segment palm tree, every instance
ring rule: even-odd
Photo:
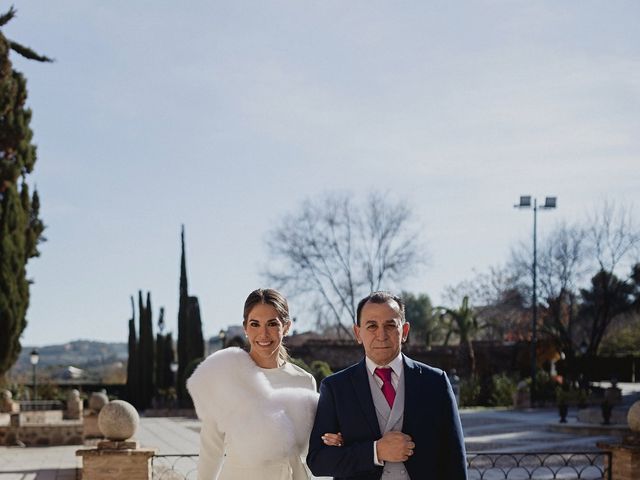
[[[446,307],[437,307],[442,312],[441,316],[444,321],[448,321],[449,325],[449,329],[445,343],[446,344],[451,334],[456,333],[460,339],[459,343],[458,358],[459,370],[463,376],[475,375],[476,366],[475,363],[475,356],[471,340],[479,328],[476,314],[473,308],[469,306],[469,300],[468,296],[464,296],[461,306],[455,309]]]

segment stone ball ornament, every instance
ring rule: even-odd
[[[100,392],[93,392],[89,399],[89,408],[96,413],[100,412],[103,407],[109,403],[108,397],[106,393]]]
[[[627,419],[629,427],[635,435],[640,435],[640,400],[634,403],[630,408],[628,412]]]
[[[67,399],[70,401],[75,401],[80,399],[80,394],[79,390],[75,389],[73,389],[68,392]]]
[[[2,392],[0,396],[1,399],[2,397],[2,400],[12,400],[12,392],[8,390],[2,390]]]
[[[113,441],[124,441],[130,439],[135,433],[139,424],[139,415],[136,409],[130,403],[120,400],[115,400],[110,402],[102,408],[98,417],[98,428],[107,439]]]

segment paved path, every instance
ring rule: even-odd
[[[596,449],[596,442],[603,441],[615,441],[616,437],[603,434],[596,436],[582,436],[577,430],[580,426],[574,416],[568,415],[568,425],[576,427],[576,432],[558,432],[550,431],[549,427],[558,423],[559,417],[555,409],[529,411],[522,411],[491,409],[482,410],[461,410],[461,416],[465,438],[465,443],[468,451],[489,451],[493,452],[536,451],[544,452],[557,451],[587,451]]]
[[[75,456],[75,450],[79,447],[64,446],[62,447],[32,447],[28,448],[10,447],[0,447],[0,480],[76,480],[76,468],[81,465]]]
[[[523,451],[554,451],[558,452],[594,450],[596,441],[614,441],[615,437],[603,435],[597,436],[582,436],[571,433],[552,432],[547,430],[548,425],[557,423],[558,417],[555,410],[518,411],[495,409],[472,409],[460,411],[468,451],[490,451],[494,452]],[[0,447],[0,480],[75,480],[75,470],[80,464],[79,458],[75,456],[75,451],[81,446],[66,446],[64,447],[32,447],[28,448]],[[142,418],[137,438],[142,447],[152,447],[158,449],[158,454],[193,454],[198,452],[199,421],[185,418]],[[576,419],[570,416],[569,425],[576,425]],[[184,466],[188,471],[193,466]]]

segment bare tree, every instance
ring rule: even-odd
[[[576,333],[578,286],[586,277],[588,269],[588,247],[585,228],[577,224],[561,223],[545,238],[538,252],[538,277],[540,308],[541,331],[555,339],[569,361],[573,359],[576,346]],[[522,245],[512,250],[511,267],[515,274],[523,278],[532,274],[531,251],[529,247]],[[525,299],[530,297],[531,288],[528,284]]]
[[[351,194],[327,194],[318,199],[305,201],[299,210],[286,216],[268,235],[267,244],[270,253],[275,262],[267,266],[265,277],[269,282],[287,290],[289,294],[303,296],[309,299],[309,304],[321,309],[342,332],[350,333],[344,321],[355,322],[357,301],[372,291],[384,288],[394,288],[424,264],[425,258],[418,237],[419,231],[414,222],[411,210],[404,202],[394,202],[384,195],[373,193],[362,203],[357,202]]]
[[[636,223],[633,214],[633,208],[628,205],[617,204],[610,201],[605,201],[600,210],[595,210],[589,217],[588,222],[589,226],[586,230],[589,243],[600,270],[611,273],[616,273],[616,268],[622,263],[627,263],[626,268],[638,262],[638,258],[640,243],[640,229]]]
[[[539,255],[538,266],[539,270],[538,277],[543,295],[548,298],[554,298],[560,296],[563,292],[576,290],[580,281],[585,278],[587,271],[587,248],[585,240],[585,229],[577,224],[571,225],[562,222],[553,230],[544,243]]]
[[[603,337],[614,318],[630,308],[627,291],[629,284],[627,280],[621,280],[616,276],[637,261],[637,254],[640,243],[640,231],[634,221],[631,207],[605,201],[600,209],[590,212],[585,223],[569,225],[565,223],[558,226],[544,240],[538,254],[538,269],[541,330],[554,339],[571,365],[579,346],[586,345],[586,352],[592,355],[596,353]],[[522,245],[512,251],[511,267],[517,276],[523,278],[531,274],[531,251],[528,246]],[[590,288],[582,288],[586,283]],[[530,297],[530,290],[525,297]]]
[[[443,296],[446,303],[450,305],[459,304],[464,297],[468,297],[470,303],[474,305],[474,309],[477,321],[482,328],[474,331],[476,339],[499,340],[518,340],[526,337],[529,331],[527,303],[523,293],[526,289],[523,285],[520,277],[516,275],[507,267],[491,267],[485,272],[475,272],[472,279],[463,281],[456,285],[447,287]]]
[[[633,306],[633,296],[635,266],[638,262],[638,255],[640,244],[640,229],[635,221],[632,206],[604,201],[601,208],[592,212],[589,216],[586,231],[589,258],[593,259],[592,264],[597,271],[591,278],[589,288],[580,289],[581,301],[579,322],[583,341],[587,344],[586,355],[595,355],[609,327],[617,317],[624,316]],[[629,269],[632,273],[627,276]]]

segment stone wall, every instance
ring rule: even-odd
[[[512,373],[518,373],[522,376],[526,376],[530,368],[530,356],[529,344],[525,342],[503,343],[478,341],[473,343],[476,359],[477,373],[482,376],[505,372]],[[362,346],[357,344],[354,340],[336,340],[316,338],[306,340],[303,344],[287,345],[291,357],[303,359],[307,364],[315,360],[321,360],[327,362],[333,371],[338,371],[361,360],[364,354]],[[434,346],[428,349],[422,345],[409,342],[401,348],[409,357],[448,372],[457,367],[458,355],[458,346]]]
[[[59,410],[49,410],[45,411],[29,411],[20,413],[20,425],[31,424],[52,424],[61,422],[63,419],[63,411]]]
[[[47,446],[70,445],[81,445],[83,442],[83,426],[82,421],[76,420],[71,420],[48,424],[23,424],[19,426],[5,425],[0,426],[0,445],[15,445],[21,442],[28,446]]]

